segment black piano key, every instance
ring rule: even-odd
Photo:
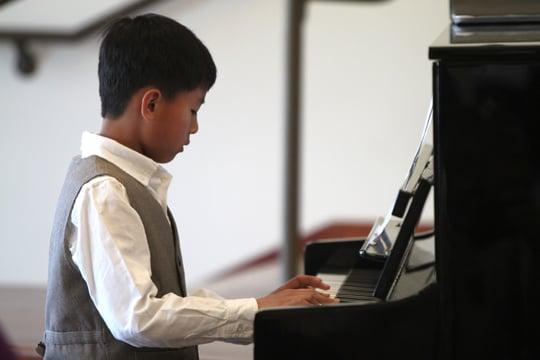
[[[372,295],[374,292],[374,290],[370,289],[340,289],[336,295],[337,296],[345,294],[365,294]]]
[[[380,269],[352,269],[350,273],[337,292],[336,296],[340,301],[344,303],[362,301],[373,301],[374,299],[373,295],[375,291],[376,285],[379,279],[380,273]]]
[[[352,286],[344,285],[346,286],[342,286],[338,291],[339,292],[343,291],[358,292],[373,292],[375,288],[373,287],[366,287]]]
[[[353,292],[371,292],[375,289],[372,287],[368,287],[350,286],[343,286],[337,291],[340,292],[346,291]]]

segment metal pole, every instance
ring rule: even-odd
[[[298,264],[300,252],[299,235],[299,201],[300,195],[299,191],[300,169],[300,145],[301,133],[300,124],[301,72],[302,24],[305,0],[289,0],[287,5],[286,78],[286,141],[285,162],[286,166],[285,173],[285,212],[284,241],[282,255],[284,267],[283,273],[285,280],[295,276],[298,271]]]

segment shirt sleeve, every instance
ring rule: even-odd
[[[143,225],[138,213],[131,207],[124,186],[113,177],[101,176],[84,185],[76,199],[71,215],[73,230],[70,236],[70,249],[72,257],[88,287],[91,299],[114,337],[135,347],[182,347],[206,343],[217,340],[239,343],[248,343],[252,341],[254,316],[258,308],[256,300],[252,298],[240,299],[224,299],[211,291],[202,289],[185,298],[170,292],[158,299],[156,286],[151,279],[150,253]]]

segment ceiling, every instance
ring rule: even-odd
[[[94,0],[88,1],[66,0],[17,0],[4,3],[0,8],[0,31],[21,32],[41,32],[39,31],[51,32],[72,33],[77,31],[83,27],[109,14],[113,13],[138,2],[137,0]]]

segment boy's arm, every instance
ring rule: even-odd
[[[206,296],[192,296],[182,297],[169,293],[160,298],[156,297],[157,289],[151,278],[150,254],[142,222],[136,211],[131,207],[124,187],[115,178],[104,176],[95,179],[84,185],[75,202],[71,217],[74,230],[69,240],[72,257],[88,287],[90,295],[97,309],[115,338],[138,347],[181,347],[210,342],[216,340],[248,342],[252,336],[254,315],[258,308],[256,299],[239,299],[229,300]]]

